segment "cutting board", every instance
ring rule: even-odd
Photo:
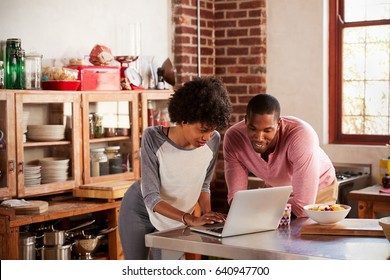
[[[47,211],[49,206],[48,202],[44,201],[33,200],[29,200],[30,205],[16,206],[11,208],[15,209],[15,214],[18,215],[32,215],[41,214]]]
[[[384,233],[382,228],[379,224],[377,219],[345,219],[335,224],[329,225],[321,225],[310,219],[303,225],[301,229],[301,234],[327,235],[338,235],[361,236],[369,236],[384,237]]]
[[[119,180],[117,181],[111,181],[95,183],[88,184],[82,185],[77,188],[73,190],[73,196],[77,197],[88,198],[99,198],[111,200],[121,198],[123,197],[127,190],[135,181],[127,180]]]

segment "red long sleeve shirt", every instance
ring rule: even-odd
[[[274,152],[269,155],[268,162],[262,159],[260,154],[255,152],[247,135],[247,129],[244,120],[234,125],[227,130],[223,141],[224,145],[224,159],[225,177],[228,188],[228,201],[230,202],[234,195],[238,190],[247,189],[248,183],[248,171],[265,181],[266,185],[270,187],[274,187],[286,185],[292,185],[293,189],[292,196],[289,201],[292,205],[292,212],[298,217],[306,217],[303,206],[315,203],[318,189],[329,186],[335,180],[335,170],[331,161],[324,151],[320,148],[319,143],[318,136],[312,127],[307,123],[295,117],[286,116],[281,118],[281,125],[278,131],[279,135]]]

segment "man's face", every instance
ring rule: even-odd
[[[262,114],[264,115],[256,114],[251,114],[249,117],[248,114],[245,118],[245,122],[247,127],[247,132],[253,148],[257,153],[265,153],[268,149],[271,153],[275,147],[276,141],[276,137],[278,129],[278,120],[274,114]]]

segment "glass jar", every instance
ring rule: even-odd
[[[108,160],[109,168],[109,174],[116,174],[121,173],[123,172],[122,163],[122,157],[119,151],[120,151],[120,146],[111,146],[105,148],[105,152],[107,156]]]
[[[24,54],[24,50],[21,49],[21,39],[15,38],[10,38],[12,39],[7,39],[6,44],[6,49],[5,80],[5,88],[10,89],[24,89],[24,58],[25,60]]]
[[[93,114],[89,114],[89,138],[92,139],[94,138],[94,131],[95,127],[94,120],[94,116]]]
[[[108,169],[108,159],[104,148],[98,148],[96,149],[91,149],[91,177],[94,177],[101,176],[109,174]]]
[[[103,122],[103,115],[95,113],[94,116],[94,137],[97,138],[102,138],[104,137],[104,133]]]
[[[25,88],[34,90],[35,89],[41,89],[41,85],[42,63],[42,55],[35,53],[30,53],[25,56]]]

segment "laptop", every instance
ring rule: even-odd
[[[279,187],[263,188],[238,191],[235,195],[224,223],[215,223],[217,224],[189,227],[193,231],[203,233],[219,237],[226,237],[239,235],[258,232],[274,230],[278,228],[280,220],[284,212],[285,207],[293,187],[289,186],[281,186]]]

